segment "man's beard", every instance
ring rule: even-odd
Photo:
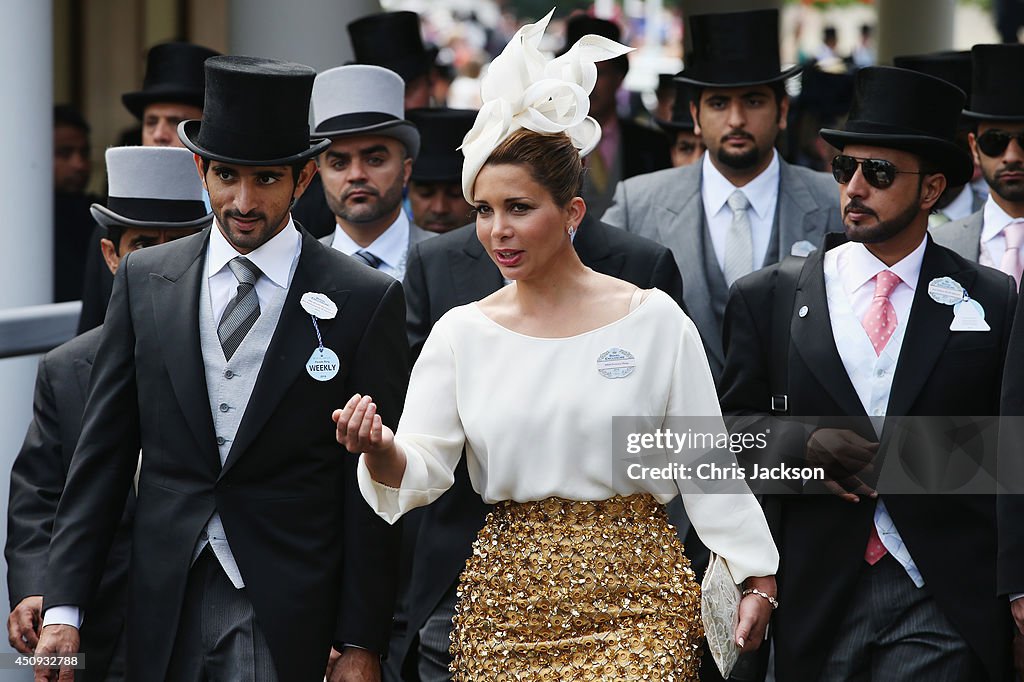
[[[327,196],[327,202],[333,213],[339,218],[344,221],[357,224],[374,222],[394,211],[401,203],[403,198],[404,178],[400,173],[394,183],[389,187],[382,194],[366,186],[353,187],[349,191],[355,190],[368,191],[375,197],[377,201],[370,200],[353,205],[347,204],[347,194],[343,195],[337,199]]]
[[[920,197],[920,189],[918,194],[907,208],[889,220],[881,221],[871,226],[854,226],[844,221],[845,232],[850,241],[868,244],[884,242],[898,235],[910,225],[918,215],[920,211],[919,203]],[[875,212],[852,199],[844,209],[844,215],[852,206],[877,217]]]
[[[719,147],[717,155],[719,161],[730,168],[741,171],[750,169],[758,165],[765,155],[764,151],[758,147],[755,139],[747,133],[746,135],[754,143],[754,147],[746,151],[738,153],[729,153],[724,145]]]
[[[983,176],[992,191],[1008,202],[1019,202],[1024,201],[1024,182],[1018,181],[1007,182],[1007,181],[1000,179],[1001,171],[1008,171],[1021,172],[1024,168],[1024,164],[1017,163],[1005,167],[999,168],[997,172],[989,173],[987,170],[983,170]]]

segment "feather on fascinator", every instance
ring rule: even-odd
[[[553,13],[554,8],[542,20],[519,29],[499,56],[492,61],[481,81],[481,98],[483,103],[473,126],[460,147],[465,157],[462,174],[462,190],[467,201],[473,204],[472,189],[477,175],[495,148],[520,127],[544,134],[567,133],[582,157],[594,150],[601,138],[601,126],[589,115],[589,96],[597,81],[597,62],[624,55],[633,49],[601,36],[591,34],[583,36],[562,56],[549,60],[539,51],[539,45]]]

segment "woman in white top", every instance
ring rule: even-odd
[[[496,508],[481,531],[461,579],[452,648],[454,680],[549,679],[697,679],[701,635],[699,593],[682,546],[665,515],[663,504],[679,493],[660,482],[623,477],[613,452],[612,417],[626,415],[720,416],[716,392],[697,330],[669,296],[657,290],[646,291],[583,266],[571,240],[587,208],[579,196],[583,174],[581,153],[593,148],[601,133],[586,115],[585,85],[567,89],[568,107],[555,90],[545,91],[518,124],[495,131],[487,103],[465,143],[464,192],[477,211],[477,236],[510,285],[479,302],[451,310],[436,323],[414,368],[397,436],[381,423],[370,396],[354,396],[335,416],[340,444],[361,455],[358,469],[360,492],[377,513],[392,523],[410,509],[430,503],[452,485],[455,466],[465,450],[473,487]],[[740,495],[684,494],[685,509],[705,544],[724,559],[735,582],[758,591],[741,599],[736,646],[749,651],[761,643],[770,613],[778,555],[759,506],[748,491]],[[504,84],[525,72],[544,23],[523,28],[488,73]],[[588,35],[565,56],[593,66],[595,49],[614,56],[616,43]],[[537,111],[566,123],[562,133],[536,121]]]

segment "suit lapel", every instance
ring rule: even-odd
[[[448,251],[448,259],[457,305],[463,305],[480,299],[500,289],[505,284],[497,267],[491,260],[477,238],[475,231],[470,230],[466,241],[462,249]]]
[[[188,241],[187,247],[166,256],[165,274],[151,273],[154,318],[162,347],[167,349],[173,364],[166,368],[176,398],[197,442],[207,456],[219,463],[219,458],[215,445],[215,436],[205,376],[199,329],[199,300],[205,261],[204,256],[211,227]]]
[[[336,289],[325,275],[331,272],[331,264],[315,238],[302,230],[301,254],[276,327],[266,351],[262,365],[244,414],[221,472],[222,478],[251,444],[275,410],[289,388],[304,369],[307,360],[317,345],[316,336],[309,316],[300,305],[300,296],[309,291],[323,293],[333,300],[340,310],[334,320],[318,321],[323,336],[339,317],[350,292]]]
[[[927,293],[928,285],[935,278],[947,276],[959,282],[970,294],[976,273],[972,271],[962,271],[945,250],[933,242],[929,236],[911,309],[910,317],[901,348],[900,355],[894,375],[887,413],[898,416],[909,414],[916,399],[932,372],[933,367],[942,354],[951,333],[949,328],[953,318],[952,307],[935,302]]]
[[[836,346],[829,312],[823,267],[824,251],[833,246],[843,237],[838,234],[836,239],[830,239],[824,250],[820,249],[810,255],[801,272],[794,300],[790,334],[793,345],[819,382],[829,393],[846,415],[865,415],[864,408],[853,386]],[[806,314],[801,318],[798,313],[806,306]]]
[[[787,163],[780,158],[780,168],[777,216],[773,230],[778,236],[778,251],[776,260],[780,261],[790,254],[793,245],[799,241],[810,240],[817,246],[818,242],[813,239],[814,226],[818,213],[822,210],[815,203],[814,199],[806,185]]]
[[[614,252],[610,249],[604,227],[596,220],[586,215],[575,237],[573,244],[580,259],[585,265],[605,274],[621,273],[625,254]]]

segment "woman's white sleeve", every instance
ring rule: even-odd
[[[456,389],[456,364],[443,319],[436,324],[426,341],[412,372],[405,404],[396,437],[396,443],[406,454],[406,468],[399,488],[391,488],[373,480],[365,463],[365,454],[360,456],[357,471],[360,493],[377,514],[392,524],[409,510],[429,504],[451,487],[454,480],[454,470],[463,452],[465,435],[458,409]]]

